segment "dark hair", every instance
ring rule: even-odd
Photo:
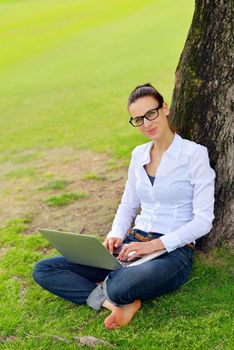
[[[145,83],[147,84],[139,85],[131,92],[131,93],[128,99],[127,109],[128,108],[129,110],[129,106],[133,103],[138,99],[145,96],[151,96],[156,99],[159,103],[159,105],[162,105],[164,101],[164,99],[162,95],[149,83]],[[177,129],[173,126],[171,122],[170,117],[168,117],[168,122],[169,126],[172,131],[173,132],[177,132]]]
[[[161,105],[163,104],[164,100],[162,96],[150,83],[145,83],[147,84],[137,86],[131,93],[128,99],[128,109],[130,105],[130,104],[134,103],[137,99],[146,96],[151,96],[155,98],[159,103]]]

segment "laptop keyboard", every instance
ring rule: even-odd
[[[132,262],[128,262],[122,261],[118,259],[117,259],[119,263],[123,266],[127,266]]]

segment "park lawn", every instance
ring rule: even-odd
[[[10,220],[0,233],[0,243],[4,245],[5,249],[2,253],[0,267],[0,293],[1,297],[0,318],[0,348],[6,350],[15,349],[19,350],[34,349],[89,349],[78,345],[73,337],[90,335],[106,340],[117,348],[122,350],[129,349],[182,349],[233,349],[232,327],[233,311],[231,307],[233,303],[233,258],[225,245],[212,251],[207,257],[201,253],[196,255],[193,270],[188,282],[175,292],[157,299],[145,302],[131,323],[125,328],[109,331],[105,329],[103,322],[108,313],[107,309],[97,312],[86,306],[77,306],[61,299],[40,288],[32,279],[31,274],[35,262],[44,257],[54,256],[56,253],[42,237],[36,232],[24,234],[31,217]],[[110,349],[110,346],[101,345],[97,349]]]
[[[149,81],[157,87],[169,103],[172,95],[176,66],[186,38],[194,7],[193,0],[178,0],[175,5],[169,0],[118,0],[113,1],[103,0],[73,0],[7,1],[0,0],[0,40],[1,44],[0,67],[1,82],[0,87],[0,127],[1,131],[0,160],[5,161],[13,158],[25,148],[41,149],[70,145],[76,147],[108,152],[115,156],[127,159],[132,148],[144,139],[128,122],[129,117],[126,109],[128,95],[135,86]]]
[[[129,126],[126,105],[129,92],[137,85],[149,81],[157,87],[170,103],[174,80],[174,73],[190,24],[194,5],[192,0],[178,0],[175,4],[169,0],[123,1],[92,0],[78,1],[73,0],[7,1],[0,0],[0,37],[1,45],[0,68],[1,81],[0,88],[0,124],[1,132],[0,153],[1,169],[5,168],[8,181],[15,185],[6,189],[4,196],[23,190],[16,187],[22,178],[37,183],[38,169],[26,165],[34,160],[43,158],[47,150],[70,147],[78,149],[109,153],[114,159],[108,162],[116,167],[116,157],[128,161],[131,150],[135,145],[147,141]],[[56,253],[36,231],[28,230],[34,217],[26,216],[12,217],[0,228],[0,349],[85,349],[75,343],[74,336],[92,335],[107,340],[118,349],[221,349],[233,349],[231,334],[232,326],[231,271],[233,264],[231,254],[225,246],[213,251],[208,255],[197,254],[192,274],[188,283],[175,293],[145,303],[131,324],[121,330],[107,331],[102,323],[109,312],[104,309],[99,314],[85,306],[78,307],[51,295],[37,286],[31,276],[34,263],[44,257],[52,256]],[[52,199],[53,205],[67,205],[81,194],[68,192],[66,196],[60,194],[60,190],[66,190],[66,179],[56,178],[47,184],[48,190],[58,190],[58,196]],[[92,173],[87,163],[86,181],[99,181],[100,186],[105,180],[103,175]],[[98,349],[106,349],[111,347],[99,345]],[[45,175],[49,179],[52,174],[48,171]]]

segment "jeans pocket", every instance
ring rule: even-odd
[[[190,248],[186,247],[181,247],[183,248],[178,248],[172,252],[173,254],[183,265],[188,266],[192,264],[193,251]]]
[[[184,255],[185,257],[192,258],[194,253],[194,250],[188,247],[188,246],[184,246],[180,248],[178,248],[180,253]]]
[[[192,258],[193,252],[191,249],[191,253],[188,249],[184,250],[183,248],[184,247],[176,249],[173,253],[173,256],[176,260],[178,264],[179,270],[180,270],[181,284],[185,283],[188,279],[192,269],[192,262],[193,264]]]

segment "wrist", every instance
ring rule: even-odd
[[[156,238],[158,239],[155,239],[151,241],[154,246],[156,252],[156,250],[161,250],[165,249],[165,247],[161,239],[160,238]]]

